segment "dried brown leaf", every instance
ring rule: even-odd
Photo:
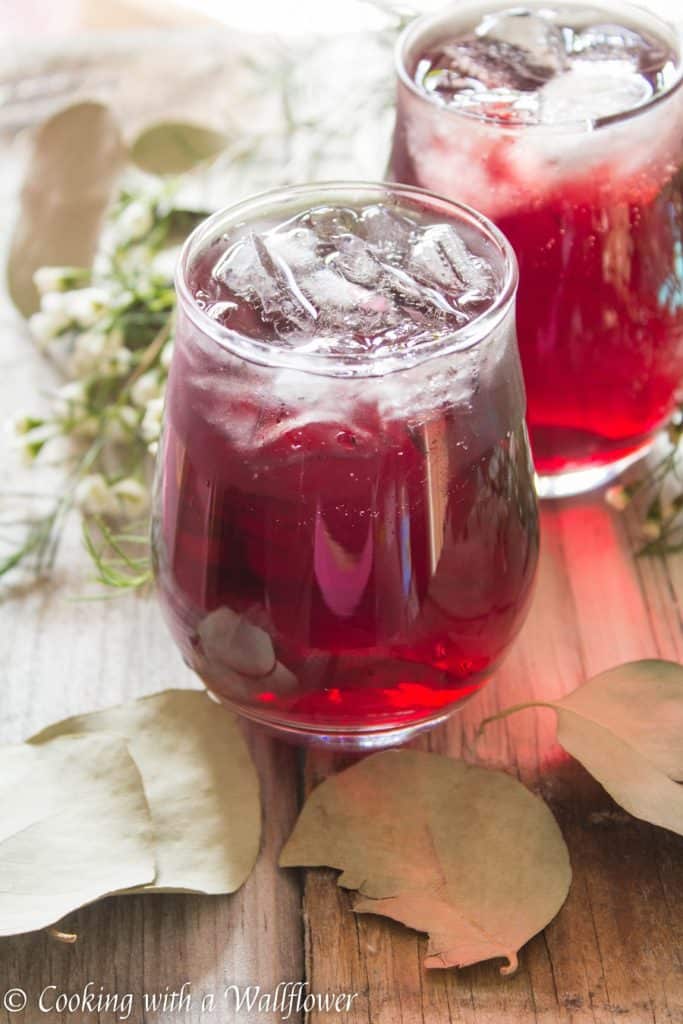
[[[52,925],[67,913],[111,893],[152,882],[155,877],[154,842],[150,818],[139,772],[123,741],[108,735],[63,737],[43,746],[20,745],[0,750],[0,936],[24,933]]]
[[[599,674],[560,700],[548,702],[533,702],[508,709],[485,721],[482,726],[520,710],[536,706],[551,707],[558,715],[557,741],[591,773],[619,805],[636,817],[683,835],[683,728],[683,667],[673,662],[650,659],[623,664]]]
[[[37,267],[48,265],[90,267],[95,253],[104,212],[110,199],[115,181],[124,164],[126,153],[114,115],[106,106],[95,102],[83,102],[62,110],[49,119],[38,129],[27,165],[27,173],[20,198],[20,211],[11,242],[7,268],[8,289],[13,302],[24,315],[28,316],[38,308],[38,296],[32,279]]]
[[[158,871],[153,885],[146,886],[144,891],[183,891],[207,893],[225,893],[237,890],[248,877],[258,853],[260,838],[260,808],[258,776],[234,715],[201,691],[169,690],[128,704],[68,719],[43,731],[30,741],[35,744],[45,744],[57,736],[108,732],[124,738],[139,769],[152,816]]]
[[[677,780],[683,780],[683,666],[655,659],[628,663],[602,673],[554,704],[558,714],[558,742],[597,779],[617,803],[634,816],[683,835],[683,788]]]
[[[280,858],[281,866],[330,866],[342,870],[338,885],[360,891],[355,911],[382,914],[430,935],[426,967],[464,966],[495,957],[506,957],[508,964],[501,973],[509,973],[516,968],[518,949],[553,919],[567,896],[571,875],[567,850],[556,822],[546,805],[512,777],[437,755],[408,750],[377,753],[322,783],[309,797]]]

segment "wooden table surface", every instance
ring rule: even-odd
[[[48,984],[72,994],[91,981],[96,991],[134,995],[131,1021],[167,1024],[278,1020],[279,1014],[227,1010],[220,998],[226,985],[259,985],[265,993],[284,981],[308,980],[312,991],[358,993],[347,1015],[310,1014],[311,1024],[337,1019],[353,1024],[519,1024],[538,1021],[547,1024],[681,1024],[683,1020],[683,839],[622,814],[595,782],[554,744],[554,715],[533,709],[492,727],[478,750],[480,761],[508,769],[545,798],[556,815],[569,847],[575,878],[566,904],[552,924],[523,949],[517,975],[504,979],[493,962],[459,971],[423,971],[426,938],[387,920],[352,914],[350,896],[336,886],[335,871],[279,871],[276,857],[293,824],[305,790],[336,766],[329,754],[305,754],[246,729],[263,787],[263,846],[254,872],[239,893],[223,898],[170,895],[111,898],[66,918],[64,927],[79,934],[78,943],[67,946],[42,933],[0,941],[0,1024],[38,1024],[42,1021],[115,1023],[115,1013],[41,1014],[37,997]],[[542,512],[542,553],[534,605],[519,640],[494,680],[447,724],[418,741],[417,746],[460,756],[482,718],[514,702],[562,696],[592,674],[631,658],[660,657],[683,661],[683,556],[653,561],[633,557],[639,545],[637,519],[612,512],[598,496],[545,505]],[[68,531],[54,578],[36,587],[15,583],[0,592],[0,741],[15,743],[51,721],[171,686],[198,685],[181,663],[151,596],[88,602],[88,566],[74,521]],[[3,299],[0,323],[0,410],[3,416],[39,405],[41,391],[57,384],[57,372],[36,353],[22,324]],[[3,228],[11,211],[24,149],[11,118],[4,120]],[[143,1012],[142,996],[177,989],[189,981],[193,1007]],[[37,485],[4,444],[1,453],[0,490]],[[15,985],[28,991],[28,1010],[12,1014],[1,1009],[2,993]],[[216,1010],[200,1012],[201,999],[206,993],[216,995]],[[49,490],[49,471],[38,479]]]

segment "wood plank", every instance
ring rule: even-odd
[[[675,644],[654,633],[649,613],[651,587],[661,606],[663,581],[649,579],[656,569],[636,567],[625,521],[598,497],[548,505],[542,510],[543,542],[537,589],[529,619],[509,657],[490,684],[445,725],[415,745],[511,770],[547,800],[560,824],[569,847],[575,877],[568,900],[557,919],[524,949],[516,977],[501,978],[493,962],[457,971],[424,971],[420,966],[427,942],[395,923],[351,912],[351,896],[338,890],[335,871],[308,872],[304,900],[308,932],[307,967],[314,989],[363,987],[353,1021],[494,1024],[522,1021],[575,1024],[642,1024],[683,1022],[683,982],[680,908],[683,904],[683,839],[637,821],[620,811],[596,782],[555,745],[555,716],[550,710],[527,710],[490,727],[472,758],[473,738],[481,719],[515,703],[562,696],[591,674],[633,657],[672,656]],[[307,770],[309,786],[339,765],[311,754]],[[330,935],[335,935],[335,957],[327,956]]]

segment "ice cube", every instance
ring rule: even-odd
[[[423,320],[435,319],[435,309],[440,320],[443,314],[452,315],[454,310],[447,297],[442,294],[440,290],[430,286],[426,281],[419,281],[410,272],[398,266],[386,265],[382,284],[385,295],[396,303],[403,313],[418,321]],[[415,312],[420,314],[417,318]]]
[[[473,34],[448,43],[430,55],[418,68],[418,80],[426,91],[436,95],[446,103],[489,94],[498,93],[497,101],[513,104],[516,94],[535,91],[543,84],[562,72],[567,65],[567,54],[561,28],[543,14],[516,8],[511,10],[491,14],[484,18]]]
[[[473,51],[469,45],[459,55],[450,58],[453,68],[434,68],[425,73],[419,80],[426,91],[437,101],[447,106],[454,106],[459,110],[468,111],[477,117],[504,119],[515,123],[537,121],[538,105],[537,83],[531,87],[534,91],[526,88],[527,82],[520,83],[514,68],[501,71],[497,66],[487,67],[483,61],[475,61]],[[505,85],[497,85],[502,80],[506,81]],[[470,73],[480,78],[469,77]]]
[[[261,234],[248,233],[231,245],[213,268],[213,280],[231,291],[212,296],[212,312],[222,322],[260,337],[263,323],[292,349],[302,353],[398,352],[451,333],[473,315],[467,303],[480,302],[493,278],[484,261],[471,252],[455,227],[426,223],[384,204],[374,204],[356,212],[342,208],[320,208],[276,226],[267,226]]]
[[[475,288],[479,292],[488,291],[492,284],[490,268],[472,253],[459,233],[451,225],[437,224],[429,227],[422,233],[412,248],[409,263],[409,267],[421,283],[446,289],[456,294]]]
[[[239,308],[237,302],[227,300],[226,301],[208,302],[204,308],[207,315],[218,322],[222,322]]]
[[[667,60],[668,54],[661,44],[621,25],[601,23],[593,25],[574,33],[572,43],[572,53],[583,60],[600,61],[609,61],[613,60],[630,62],[634,68],[644,73],[650,70],[659,70]]]
[[[567,65],[567,55],[562,30],[551,17],[540,11],[532,11],[522,8],[493,13],[484,18],[475,31],[480,40],[493,45],[489,55],[505,58],[519,79],[518,83],[499,83],[503,85],[509,84],[521,89],[531,89],[561,73]]]
[[[309,261],[310,251],[307,245],[297,243],[294,239],[281,236],[273,246],[272,237],[267,238],[251,233],[230,247],[214,268],[213,277],[227,285],[236,295],[258,305],[263,316],[272,317],[276,331],[286,330],[288,326],[302,328],[317,319],[317,310],[302,292],[297,281],[297,273],[278,251],[278,247],[295,253],[296,260],[305,264]]]
[[[349,280],[357,284],[371,286],[378,282],[382,274],[382,266],[366,241],[353,235],[345,235],[340,240],[338,250],[327,256],[327,263]]]
[[[649,81],[635,69],[629,61],[595,60],[577,61],[566,74],[548,83],[540,93],[542,119],[544,123],[559,123],[589,121],[618,114],[639,107],[653,95],[653,88]]]
[[[369,312],[374,295],[373,291],[351,281],[328,267],[321,267],[306,277],[302,282],[302,286],[311,302],[317,307],[319,320],[324,324],[328,322],[334,324],[336,311],[351,311],[360,306],[366,307]]]
[[[247,235],[230,246],[220,257],[213,268],[212,273],[214,280],[225,283],[232,287],[233,282],[238,283],[242,280],[254,269],[258,269],[259,260],[255,249],[252,235]]]
[[[360,232],[375,253],[385,255],[390,255],[396,258],[407,252],[416,227],[415,223],[407,218],[383,205],[370,205],[364,209],[360,218]]]
[[[486,118],[521,123],[581,123],[639,108],[674,78],[676,57],[665,41],[629,27],[600,20],[595,9],[564,5],[556,8],[527,9],[522,6],[496,11],[484,17],[471,34],[450,40],[423,54],[416,69],[416,82],[437,102]]]
[[[300,224],[311,229],[319,241],[325,243],[330,242],[334,243],[343,235],[353,234],[357,227],[358,218],[356,212],[350,208],[321,206],[312,209],[297,220]]]
[[[271,255],[285,261],[292,270],[297,271],[309,268],[315,265],[318,261],[317,249],[318,245],[318,238],[315,232],[302,226],[298,226],[286,231],[273,231],[269,234],[267,246]]]

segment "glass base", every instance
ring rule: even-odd
[[[275,718],[266,718],[209,691],[210,697],[256,725],[274,737],[294,744],[340,751],[370,752],[405,743],[416,735],[439,725],[464,706],[474,693],[455,704],[433,715],[400,725],[387,728],[380,726],[327,728],[310,724],[288,722]]]
[[[652,437],[634,451],[613,462],[596,466],[592,465],[551,475],[536,474],[537,495],[542,499],[551,499],[571,497],[594,490],[612,482],[629,467],[647,455],[655,442],[656,437]]]

